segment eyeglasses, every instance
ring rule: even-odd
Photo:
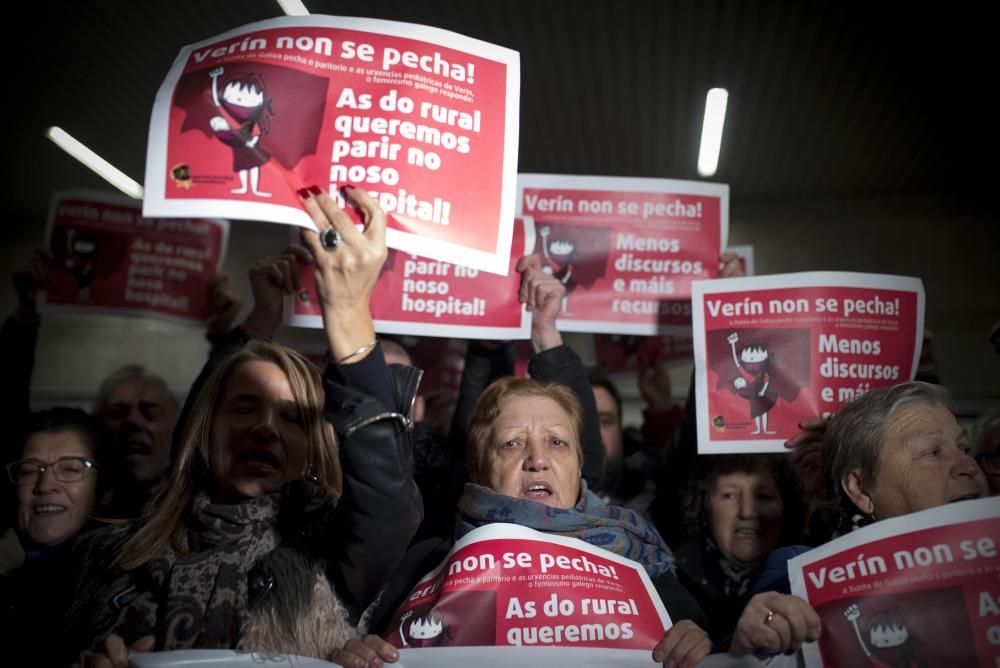
[[[993,475],[1000,475],[1000,451],[994,451],[992,452],[982,453],[976,456],[975,458],[980,467],[985,473]]]
[[[50,470],[57,480],[63,482],[76,482],[82,480],[92,469],[96,469],[97,465],[92,461],[83,457],[67,456],[60,458],[53,462],[45,462],[35,459],[29,459],[21,460],[10,463],[6,467],[10,479],[15,485],[22,486],[34,485],[45,470]]]

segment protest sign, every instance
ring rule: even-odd
[[[716,454],[738,452],[785,452],[784,442],[799,431],[798,423],[819,416],[827,417],[847,402],[869,390],[911,380],[917,368],[924,321],[924,292],[920,279],[886,275],[820,272],[695,282],[693,289],[693,325],[699,454]]]
[[[871,666],[947,666],[951,668],[996,668],[1000,663],[1000,508],[995,498],[960,502],[875,523],[793,558],[788,564],[792,593],[805,598],[821,617],[822,633],[819,641],[803,647],[808,668]]]
[[[693,340],[690,329],[690,308],[685,316],[672,318],[671,334],[655,336],[645,336],[606,334],[594,334],[593,339],[595,356],[600,366],[609,374],[638,371],[653,365],[669,368],[686,366],[693,363]],[[733,252],[737,254],[745,276],[752,276],[754,271],[754,257],[752,244],[726,247],[725,252]]]
[[[520,274],[513,269],[520,257],[529,253],[533,243],[533,229],[529,221],[517,221],[506,276],[489,274],[467,267],[390,250],[371,298],[371,308],[376,330],[381,333],[463,338],[504,339],[525,339],[530,335],[530,315],[518,301]],[[314,266],[301,264],[302,288],[296,295],[285,297],[285,323],[295,326],[322,328],[321,305],[315,291]]]
[[[719,250],[725,246],[728,230],[728,185],[653,179],[522,174],[518,176],[518,213],[535,218],[538,241],[535,253],[542,258],[544,270],[563,281],[568,293],[559,322],[560,330],[620,334],[653,334],[688,330],[690,319],[690,283],[694,280],[719,276]]]
[[[640,564],[577,539],[541,533],[518,525],[497,523],[475,529],[457,542],[442,564],[417,584],[383,636],[400,649],[447,646],[594,647],[651,651],[672,623],[644,569]]]
[[[185,322],[203,322],[213,315],[212,283],[220,271],[228,237],[228,222],[219,220],[167,219],[143,218],[138,201],[91,191],[65,191],[54,194],[48,215],[45,244],[52,256],[48,290],[40,297],[40,309],[49,312],[57,311],[149,316]]]
[[[390,247],[440,260],[461,259],[463,265],[499,274],[507,270],[513,217],[518,139],[519,55],[513,51],[436,28],[381,20],[324,16],[282,17],[247,25],[182,49],[157,94],[151,122],[146,169],[146,216],[221,216],[313,227],[296,192],[314,185],[333,193],[345,185],[357,185],[378,200],[388,217],[387,243]]]
[[[596,334],[593,337],[595,358],[602,369],[609,374],[638,371],[653,366],[668,368],[690,365],[693,359],[693,341],[690,335],[678,335],[643,336]]]

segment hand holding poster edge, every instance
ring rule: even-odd
[[[504,142],[497,243],[492,253],[441,240],[434,240],[393,228],[387,229],[387,246],[447,262],[460,253],[468,265],[492,273],[507,275],[507,252],[511,246],[519,128],[520,60],[516,51],[446,30],[422,25],[376,19],[316,15],[279,17],[251,23],[183,47],[176,58],[156,94],[150,124],[144,185],[145,190],[144,215],[151,217],[188,217],[217,216],[221,209],[230,218],[279,223],[314,229],[312,221],[300,207],[273,204],[268,202],[188,198],[181,200],[166,198],[168,134],[171,107],[174,91],[192,54],[198,49],[257,31],[280,28],[324,28],[365,32],[420,41],[432,45],[464,51],[505,66]],[[289,183],[293,191],[313,184]],[[287,182],[295,174],[283,173]]]
[[[953,503],[893,518],[878,521],[794,557],[788,561],[788,571],[792,594],[806,600],[811,605],[806,584],[805,570],[808,566],[839,554],[859,552],[859,560],[864,558],[863,552],[869,553],[868,544],[894,537],[900,537],[932,529],[985,520],[996,520],[1000,515],[1000,508],[995,497]],[[802,649],[806,668],[820,668],[824,665],[819,647],[830,634],[822,634],[818,642],[805,644]],[[1000,545],[1000,534],[997,534],[994,545]]]
[[[185,326],[204,326],[212,320],[214,313],[203,319],[186,317],[160,312],[153,308],[127,307],[108,307],[85,305],[57,304],[49,302],[46,290],[38,290],[37,305],[39,313],[59,313],[89,315],[101,314],[121,316],[140,319],[151,318]],[[58,215],[58,207],[61,202],[76,199],[95,203],[127,208],[135,210],[137,216],[142,216],[140,201],[119,194],[83,188],[53,191],[46,219],[43,245],[47,250],[51,247],[54,228]],[[228,220],[217,218],[198,218],[219,228],[220,232],[219,252],[213,267],[213,279],[220,276],[228,247],[230,224]]]
[[[696,195],[719,198],[719,247],[715,256],[721,255],[727,247],[729,230],[729,185],[718,183],[657,178],[588,176],[533,173],[519,173],[517,184],[516,214],[524,215],[524,190],[529,189],[553,189],[603,191],[616,193]],[[584,320],[562,317],[558,322],[560,331],[569,332],[620,334],[645,336],[674,334],[681,335],[691,333],[688,325],[624,322],[616,320]],[[665,299],[663,301],[687,302],[687,300]],[[712,270],[718,274],[718,267]]]
[[[921,339],[924,326],[925,305],[923,284],[919,278],[891,275],[849,272],[803,272],[797,273],[696,281],[692,283],[692,317],[694,344],[696,409],[699,454],[754,453],[772,453],[787,452],[785,446],[786,438],[751,440],[734,440],[713,443],[709,433],[710,415],[707,399],[709,395],[704,304],[706,295],[745,291],[749,293],[763,290],[797,288],[862,288],[891,290],[914,293],[916,297],[915,340],[909,371],[899,382],[914,378],[919,360]]]

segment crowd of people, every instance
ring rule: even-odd
[[[392,663],[400,655],[383,637],[395,613],[423,576],[438,566],[458,539],[484,524],[508,522],[608,549],[642,565],[674,624],[649,651],[664,666],[691,667],[713,652],[773,654],[794,651],[822,634],[820,618],[806,601],[789,593],[787,561],[797,554],[870,523],[957,501],[1000,493],[1000,411],[983,416],[972,437],[956,422],[943,386],[914,380],[864,394],[828,420],[804,421],[787,454],[698,456],[693,399],[676,408],[663,369],[644,369],[638,382],[646,405],[643,429],[625,433],[619,391],[605,375],[586,368],[555,327],[566,289],[533,255],[520,259],[520,301],[532,314],[530,378],[515,377],[511,342],[471,341],[449,429],[434,428],[418,391],[421,374],[400,344],[377,338],[368,304],[386,252],[384,213],[363,190],[347,187],[342,194],[365,222],[358,228],[331,196],[314,188],[299,193],[316,227],[280,254],[257,262],[248,273],[255,301],[246,320],[232,329],[233,302],[223,298],[208,360],[181,407],[159,376],[129,363],[110,374],[97,391],[93,413],[58,407],[31,413],[28,392],[39,320],[33,298],[45,285],[45,259],[40,255],[14,278],[20,304],[0,333],[10,360],[2,410],[18,446],[6,452],[8,509],[0,542],[4,629],[16,647],[30,648],[33,665],[127,666],[129,651],[223,648],[317,657],[357,667]],[[328,352],[325,370],[271,340],[280,323],[282,296],[300,289],[299,262],[314,266]],[[722,276],[740,275],[735,256],[721,256]]]

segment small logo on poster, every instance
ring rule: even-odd
[[[404,647],[433,647],[451,644],[452,637],[446,626],[443,615],[432,607],[424,615],[413,617],[414,610],[408,611],[402,616],[399,631],[401,640]]]
[[[188,189],[193,185],[190,172],[190,167],[185,163],[180,163],[172,168],[170,171],[170,177],[176,186],[181,188]]]

